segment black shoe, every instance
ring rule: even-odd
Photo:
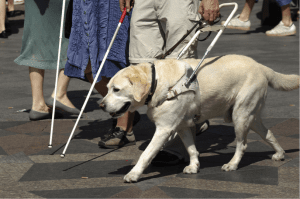
[[[105,138],[109,137],[110,135],[116,127],[117,123],[117,119],[113,119],[112,124],[112,128],[108,131],[110,132],[102,136]],[[133,126],[134,126],[139,122],[141,117],[138,111],[135,111],[134,119],[133,122]]]
[[[98,145],[102,148],[106,148],[113,149],[120,148],[126,146],[135,145],[136,143],[134,134],[131,132],[129,133],[125,131],[118,127],[116,127],[109,135],[109,136],[99,141]]]
[[[15,11],[11,11],[7,12],[7,17],[14,17],[15,15]]]
[[[8,33],[9,33],[13,32],[11,31],[11,27],[9,23],[5,23],[5,29],[7,30],[4,30]]]
[[[184,160],[179,158],[178,156],[172,154],[165,151],[160,151],[152,161],[151,164],[155,166],[170,166],[179,164],[184,163]]]
[[[6,31],[5,30],[0,33],[0,38],[8,38],[8,35]]]

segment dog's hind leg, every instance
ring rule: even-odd
[[[196,173],[199,171],[200,165],[199,158],[198,160],[199,153],[196,148],[195,145],[195,138],[190,128],[186,128],[181,130],[180,131],[179,129],[178,134],[183,142],[190,157],[190,164],[184,168],[183,173],[192,174],[192,173]]]
[[[156,155],[158,153],[172,133],[171,128],[163,128],[157,127],[156,131],[151,141],[145,150],[140,157],[137,163],[129,173],[124,177],[124,181],[127,182],[136,182],[140,177],[140,176],[143,172],[148,166]]]
[[[271,131],[272,130],[268,130],[263,124],[260,118],[260,117],[254,120],[250,128],[255,132],[259,134],[262,138],[265,141],[274,149],[276,153],[272,156],[272,160],[278,161],[284,159],[284,154],[285,152],[279,144],[278,142]]]
[[[237,111],[233,111],[233,120],[235,131],[237,144],[236,145],[236,150],[234,155],[230,162],[222,166],[222,170],[227,171],[229,171],[236,170],[242,158],[247,147],[247,133],[248,135],[250,125],[253,120],[254,116],[252,115],[248,115],[248,110],[239,108],[239,110]]]

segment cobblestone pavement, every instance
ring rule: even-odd
[[[13,29],[13,34],[7,39],[0,39],[0,76],[1,92],[0,99],[1,103],[0,130],[0,198],[299,198],[299,90],[288,92],[280,92],[269,89],[267,102],[263,115],[263,122],[274,134],[285,151],[285,160],[277,162],[270,160],[275,151],[265,143],[258,135],[251,131],[248,136],[248,146],[245,154],[240,163],[238,170],[230,172],[221,172],[221,167],[231,159],[235,150],[235,136],[232,124],[224,123],[221,117],[211,120],[211,127],[205,132],[196,138],[196,145],[200,155],[201,168],[198,174],[189,175],[181,173],[186,164],[164,167],[155,167],[151,165],[145,171],[138,183],[123,183],[123,177],[132,168],[151,139],[155,130],[154,124],[149,121],[146,115],[146,107],[141,108],[141,120],[134,128],[137,141],[136,145],[115,150],[99,148],[97,144],[100,136],[106,133],[111,125],[111,118],[99,109],[97,103],[102,97],[94,91],[64,158],[59,157],[77,118],[66,114],[64,119],[55,120],[54,136],[52,149],[48,149],[49,136],[51,120],[31,122],[28,118],[28,111],[31,107],[31,90],[27,67],[16,65],[13,61],[20,53],[24,19],[24,5],[16,5],[17,16],[10,19]],[[252,23],[251,31],[226,30],[217,43],[209,56],[232,54],[241,54],[249,56],[278,72],[287,74],[294,73],[299,73],[299,33],[295,36],[279,38],[268,37],[263,33],[272,27],[260,27],[260,18],[261,0],[255,6],[250,19]],[[74,78],[70,84],[68,94],[71,100],[79,109],[82,105],[90,85]],[[45,79],[45,96],[49,96],[53,90],[55,71],[47,71]],[[201,57],[214,35],[208,41],[199,43],[199,56]],[[239,5],[239,13],[244,5],[244,1],[237,1]],[[220,11],[225,16],[230,12],[229,8]],[[26,109],[26,112],[16,112],[21,109]],[[300,24],[295,22],[298,30]]]

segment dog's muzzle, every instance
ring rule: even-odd
[[[124,113],[127,112],[127,111],[129,108],[131,104],[131,102],[126,102],[120,110],[116,112],[112,113],[109,114],[114,118],[118,117]]]

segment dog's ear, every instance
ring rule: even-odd
[[[147,80],[147,77],[145,76],[132,75],[128,75],[127,77],[130,83],[133,87],[133,93],[134,99],[138,102],[140,102],[145,96],[145,95],[149,93],[150,89],[150,84]]]

